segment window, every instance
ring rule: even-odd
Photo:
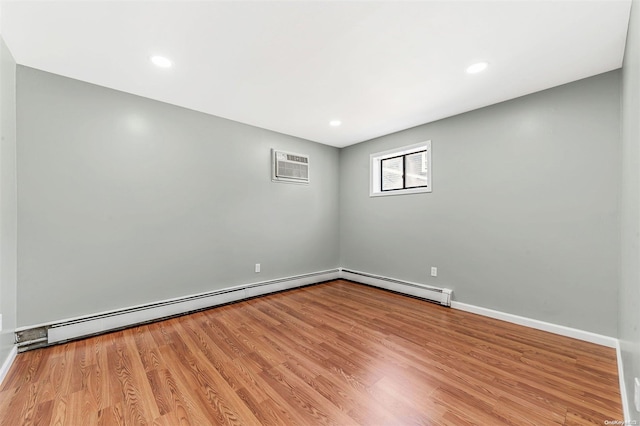
[[[370,171],[371,175],[370,196],[380,196],[432,192],[431,171],[431,141],[421,143],[370,155]]]

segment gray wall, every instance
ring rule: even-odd
[[[620,246],[619,194],[620,180],[619,72],[612,72],[338,150],[325,146],[20,66],[18,70],[18,218],[20,225],[18,244],[18,325],[29,325],[262,280],[333,268],[338,266],[455,289],[455,300],[616,337]],[[430,139],[433,144],[434,193],[394,197],[368,198],[369,154]],[[313,182],[308,186],[279,184],[269,181],[269,149],[273,147],[311,154]],[[439,277],[429,278],[429,266],[439,266]],[[245,172],[233,177],[234,164],[241,164]],[[254,274],[253,264],[262,263],[263,273]]]
[[[345,268],[454,289],[454,300],[616,337],[619,270],[619,191],[620,181],[619,70],[590,78],[355,145],[343,149],[340,156],[341,264]],[[420,142],[432,140],[433,193],[369,198],[369,154]],[[429,276],[431,265],[439,267],[437,279]]]
[[[253,282],[336,268],[338,264],[338,149],[89,84],[21,66],[17,69],[18,183],[18,283],[18,325],[24,326]],[[277,148],[311,155],[311,185],[273,183],[270,179],[270,148]],[[262,263],[262,273],[254,274],[254,263]]]
[[[16,270],[17,266],[16,227],[17,204],[16,191],[16,64],[3,39],[0,37],[0,312],[3,317],[3,328],[0,334],[0,365],[4,362],[13,347],[17,316],[16,295],[17,289]]]
[[[638,313],[640,304],[640,132],[640,1],[634,0],[632,4],[630,23],[622,73],[622,162],[621,223],[622,248],[621,279],[619,309],[619,335],[626,386],[632,419],[640,420],[640,414],[635,410],[633,402],[633,377],[640,377],[640,317]]]

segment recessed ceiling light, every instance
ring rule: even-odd
[[[159,67],[164,68],[168,68],[172,66],[172,62],[167,58],[162,56],[153,56],[149,59],[153,62],[152,63]]]
[[[488,67],[488,63],[486,62],[480,62],[469,66],[465,71],[469,74],[473,74],[478,73],[483,71]]]
[[[341,121],[339,120],[333,120],[328,124],[333,127],[337,127],[341,125]]]

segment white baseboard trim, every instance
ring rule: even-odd
[[[624,419],[626,423],[624,424],[632,424],[631,421],[630,409],[627,391],[625,380],[623,363],[622,362],[622,351],[620,342],[617,338],[616,343],[616,347],[617,361],[619,381],[620,391],[621,396]]]
[[[330,270],[230,287],[210,292],[196,294],[100,313],[18,328],[16,332],[20,346],[25,347],[38,343],[40,347],[98,334],[160,319],[179,315],[249,298],[339,278],[339,269]],[[40,333],[41,338],[29,341],[28,337],[21,342],[21,336],[27,336]]]
[[[7,357],[4,362],[0,368],[0,386],[1,386],[16,358],[17,354],[17,345],[13,345],[13,346]]]
[[[414,296],[425,298],[456,309],[536,329],[585,341],[613,348],[618,347],[618,339],[582,330],[507,313],[477,306],[451,300],[452,290],[444,288],[438,288],[358,271],[340,268],[340,278],[374,286]]]
[[[389,290],[426,299],[440,304],[446,306],[450,306],[452,293],[452,290],[445,288],[439,288],[417,283],[410,282],[382,276],[367,273],[359,271],[350,270],[340,268],[340,278]]]
[[[450,304],[452,308],[516,324],[521,325],[540,330],[593,343],[613,348],[616,348],[617,342],[616,338],[551,323],[485,308],[472,305],[460,302],[454,301]]]

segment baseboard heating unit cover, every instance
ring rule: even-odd
[[[18,328],[15,333],[19,352],[46,346],[93,335],[180,315],[262,295],[326,281],[334,280],[339,278],[339,269],[334,269],[267,281],[231,287],[209,292],[192,295],[111,311],[43,324]]]
[[[422,284],[409,282],[362,272],[345,269],[342,269],[340,274],[341,278],[405,294],[421,298],[446,306],[451,307],[452,289],[434,287]]]

